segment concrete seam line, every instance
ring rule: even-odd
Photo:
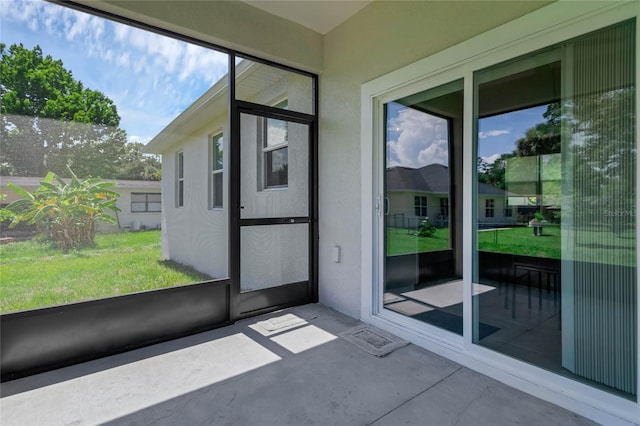
[[[463,368],[463,366],[459,366],[458,368],[443,378],[428,387],[422,391],[393,408],[377,418],[370,423],[367,423],[366,426],[372,426],[380,420],[396,410],[410,402],[420,396],[449,378],[455,374]]]

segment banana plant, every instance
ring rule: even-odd
[[[121,210],[115,205],[120,194],[109,189],[116,184],[110,182],[106,182],[99,178],[89,178],[81,180],[68,168],[71,177],[67,182],[54,173],[49,172],[42,182],[37,190],[32,193],[14,184],[8,183],[7,187],[17,193],[21,198],[7,206],[7,210],[13,213],[12,221],[9,227],[15,227],[18,223],[25,222],[35,224],[66,251],[94,244],[96,222],[100,220],[112,224],[116,223],[116,219],[108,211],[117,212]]]

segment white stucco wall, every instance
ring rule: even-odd
[[[209,141],[211,136],[222,131],[224,135],[223,150],[224,169],[223,174],[223,187],[228,186],[228,175],[226,167],[228,163],[228,132],[226,126],[227,120],[226,113],[214,118],[211,122],[182,138],[176,138],[177,143],[162,154],[162,179],[163,206],[162,243],[163,257],[188,265],[215,278],[228,277],[228,193],[223,191],[223,209],[209,209]],[[176,203],[176,154],[181,151],[184,155],[184,205],[179,208]]]
[[[360,136],[360,88],[361,84],[440,51],[545,5],[545,2],[374,2],[324,37],[324,71],[320,75],[319,184],[319,219],[320,223],[319,278],[320,302],[354,316],[360,315],[361,250],[371,250],[371,247],[360,247]],[[332,248],[335,244],[342,247],[341,263],[332,262]]]

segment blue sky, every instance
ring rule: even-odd
[[[22,43],[28,50],[39,44],[44,54],[63,61],[64,66],[87,88],[101,91],[116,104],[121,120],[120,126],[126,130],[130,141],[138,141],[146,143],[225,74],[227,70],[227,55],[221,53],[113,22],[74,10],[38,0],[0,0],[0,41],[8,46],[15,43]]]
[[[531,108],[481,119],[479,123],[478,155],[490,163],[492,163],[500,154],[512,152],[516,147],[515,142],[524,136],[527,130],[537,124],[545,121],[543,114],[547,108],[545,105]]]
[[[387,165],[417,168],[434,163],[448,165],[447,138],[446,120],[417,111],[397,103],[392,102],[387,105],[388,116],[387,127]],[[479,123],[478,155],[489,163],[493,163],[500,154],[512,152],[516,147],[515,142],[526,134],[526,130],[545,120],[542,115],[546,110],[546,105],[522,110],[481,119]]]

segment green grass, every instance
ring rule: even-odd
[[[560,225],[548,225],[543,228],[543,235],[534,236],[533,229],[525,226],[482,230],[478,231],[477,243],[480,251],[538,257],[545,258],[574,260],[614,265],[635,266],[636,246],[635,231],[631,229],[620,233],[615,233],[605,226],[596,228],[569,232],[569,240],[562,242]],[[387,256],[442,250],[449,248],[448,237],[448,229],[444,228],[438,229],[434,237],[419,237],[408,233],[406,229],[394,228],[387,228]]]
[[[147,231],[100,235],[96,236],[96,246],[66,254],[45,244],[32,241],[8,244],[0,247],[0,312],[4,313],[126,294],[141,291],[192,283],[211,279],[208,275],[200,273],[191,268],[161,258],[160,231]]]
[[[419,237],[413,233],[411,235],[407,229],[389,227],[387,230],[387,255],[389,256],[422,252],[429,251],[445,250],[450,248],[449,239],[449,232],[448,228],[438,228],[433,236],[429,237]]]
[[[532,228],[522,227],[482,230],[478,232],[478,244],[479,250],[493,252],[551,258],[560,258],[560,230],[558,226],[549,226],[544,228],[544,235],[534,237]],[[439,228],[433,237],[419,237],[414,234],[409,234],[406,229],[394,228],[387,228],[387,255],[394,255],[433,251],[445,250],[449,248],[449,228]]]
[[[557,259],[561,258],[560,229],[559,225],[550,225],[543,228],[543,235],[534,236],[533,232],[533,228],[525,227],[500,228],[496,229],[482,230],[478,231],[478,250],[483,251],[494,252]]]

